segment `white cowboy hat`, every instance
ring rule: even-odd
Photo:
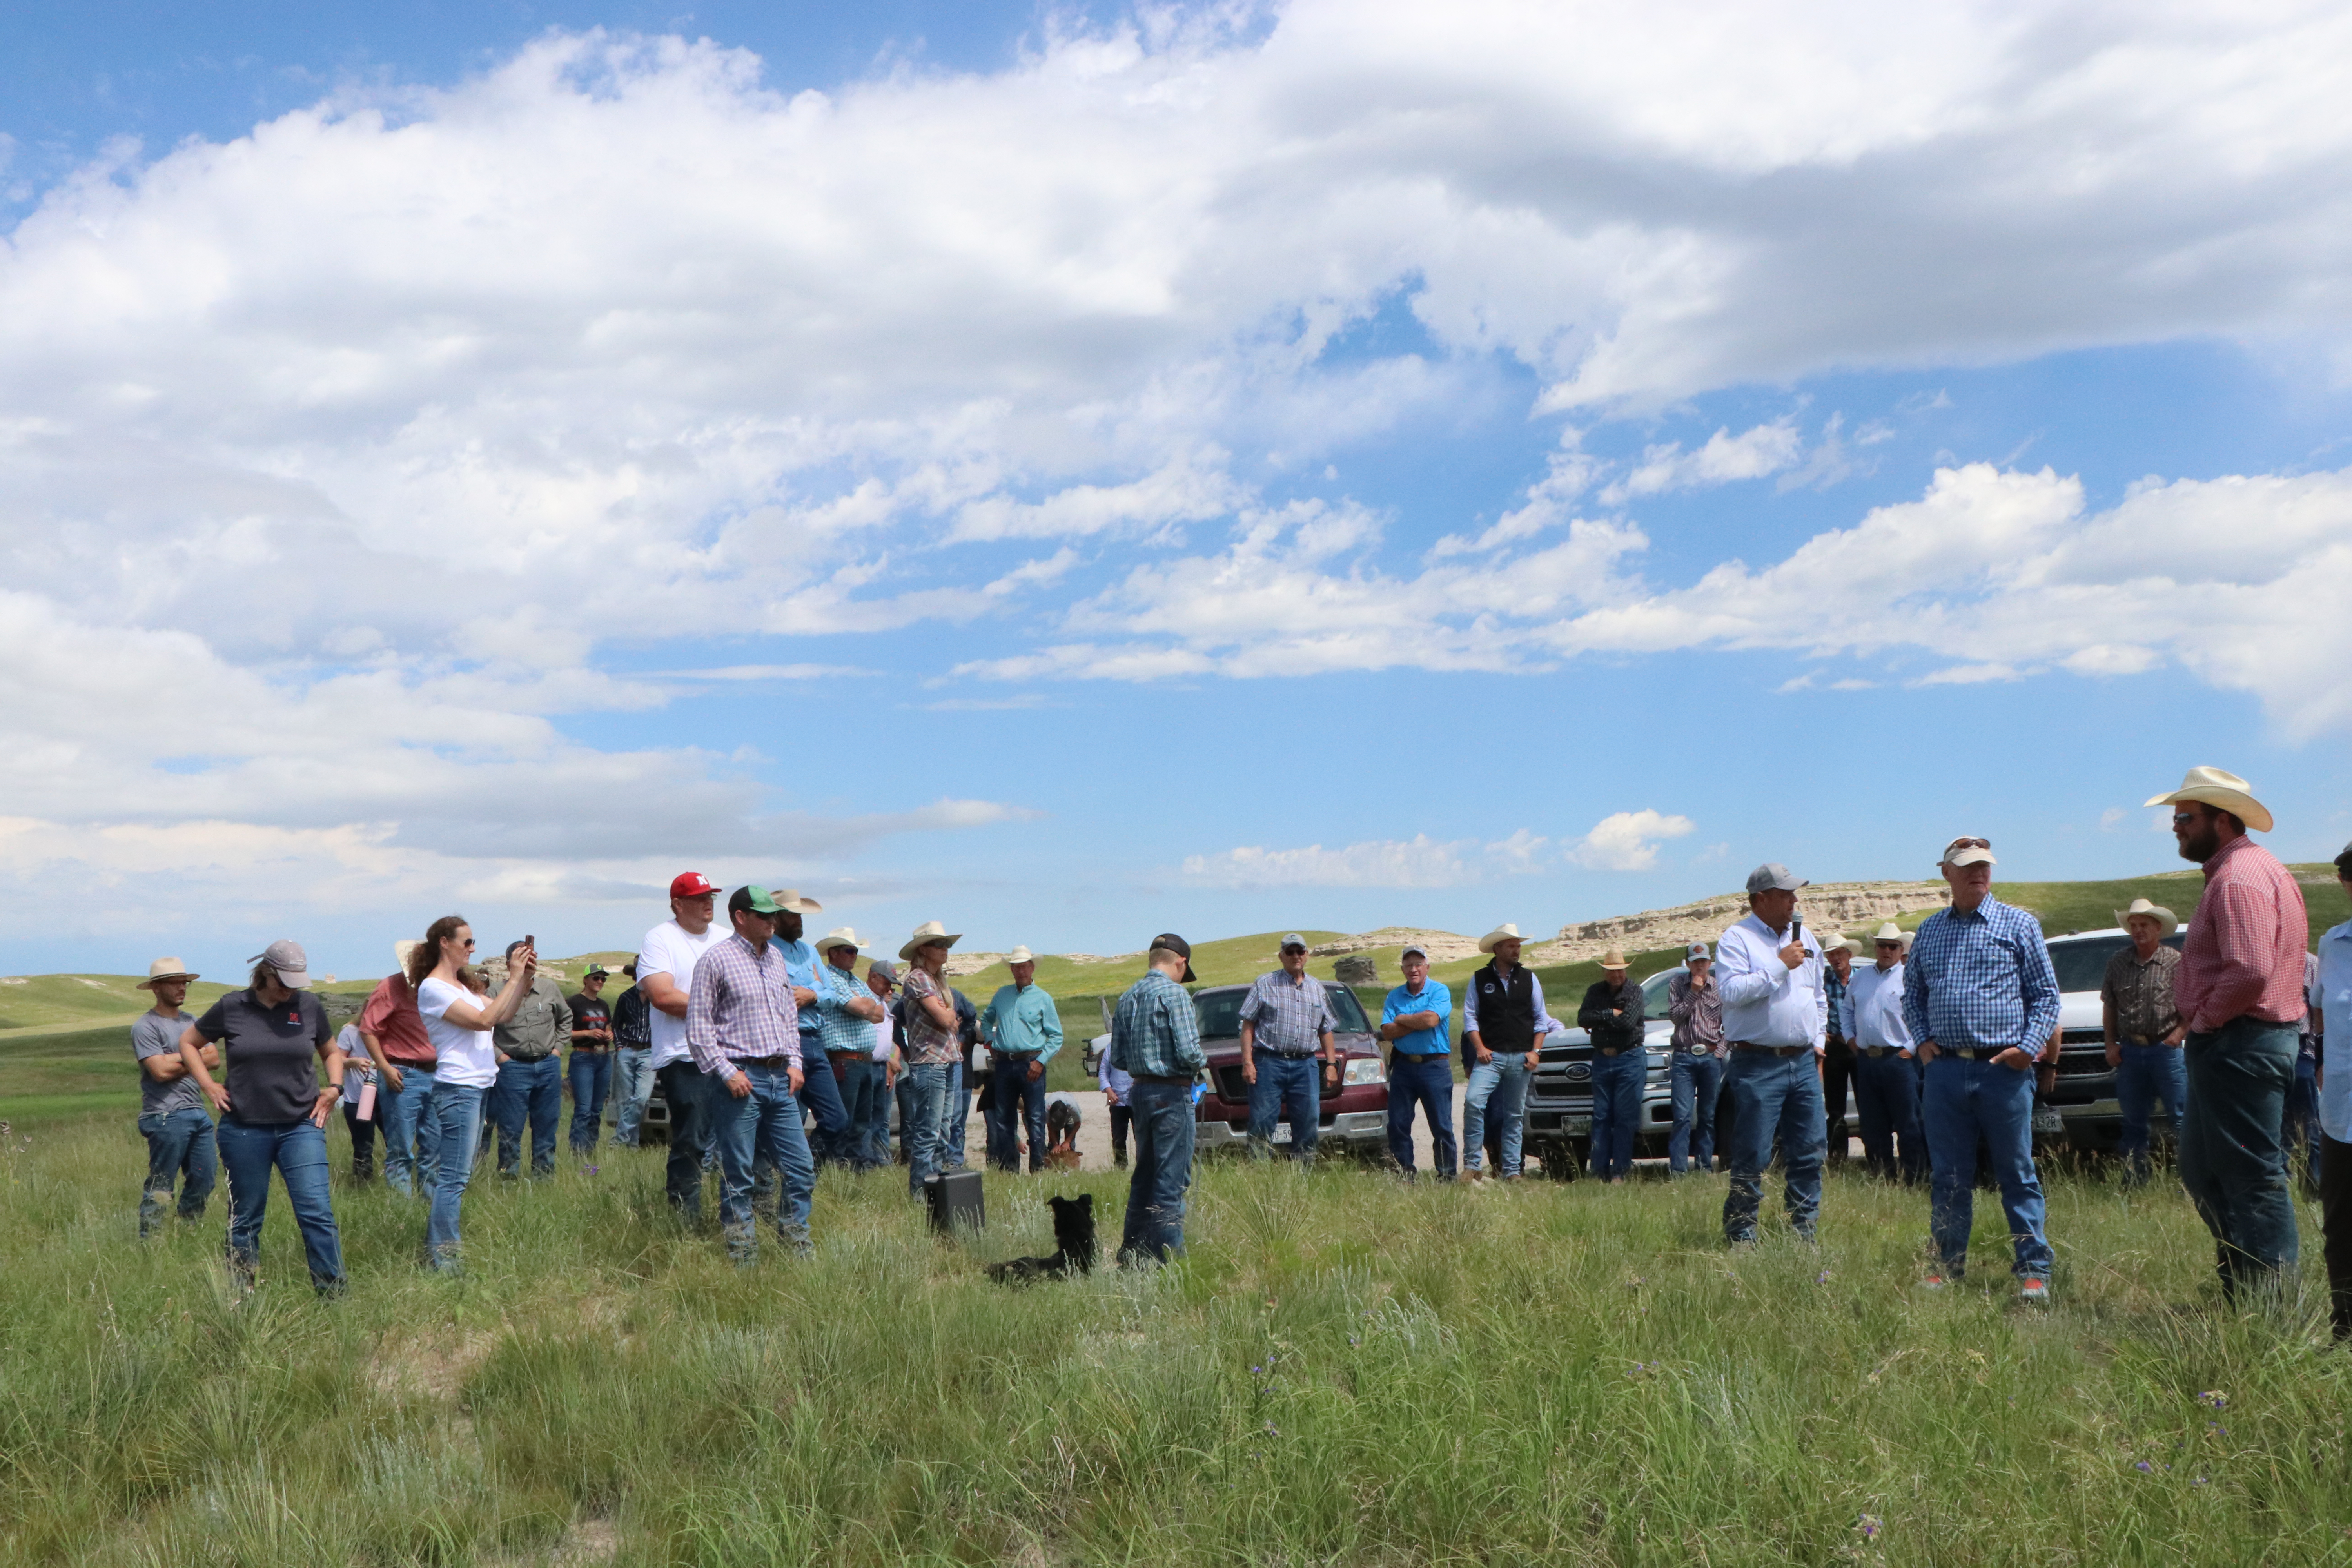
[[[2164,934],[2168,935],[2178,930],[2179,922],[2174,912],[2142,897],[2134,899],[2127,910],[2115,911],[2116,925],[2127,929],[2130,918],[2136,916],[2148,916],[2158,920],[2164,926]]]
[[[1600,967],[1605,971],[1617,971],[1622,972],[1627,969],[1628,963],[1624,954],[1618,948],[1612,947],[1604,952],[1600,960]]]
[[[1900,943],[1906,935],[1893,921],[1882,922],[1873,937],[1873,942],[1890,942]]]
[[[178,957],[167,957],[159,959],[151,963],[149,975],[145,980],[138,983],[135,988],[152,992],[156,983],[166,980],[182,980],[194,981],[200,978],[200,974],[187,969]]]
[[[395,964],[399,971],[405,974],[411,958],[416,948],[423,944],[418,939],[401,939],[394,942]]]
[[[961,933],[949,933],[941,921],[929,921],[918,927],[912,936],[898,949],[898,957],[902,960],[910,961],[918,950],[936,942],[943,942],[950,946],[960,940]]]
[[[1019,945],[1006,954],[1004,960],[1008,966],[1019,963],[1034,963],[1035,960],[1034,956],[1025,945]]]
[[[2247,780],[2212,766],[2199,765],[2189,770],[2179,789],[2152,797],[2144,804],[2150,806],[2192,801],[2209,805],[2236,815],[2250,831],[2270,831],[2273,825],[2271,813],[2250,794]]]
[[[1480,952],[1491,955],[1498,942],[1505,941],[1524,941],[1517,926],[1511,923],[1506,923],[1498,926],[1479,940],[1478,946]]]
[[[828,932],[816,944],[817,950],[821,954],[844,946],[862,950],[863,944],[852,928],[845,926]]]
[[[1859,958],[1865,955],[1866,951],[1864,943],[1857,938],[1849,937],[1838,943],[1832,944],[1832,951],[1842,948],[1852,957]]]
[[[771,898],[781,912],[806,915],[822,912],[823,905],[814,899],[802,897],[796,889],[782,889],[772,891]]]

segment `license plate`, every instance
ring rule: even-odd
[[[2063,1132],[2065,1129],[2063,1115],[2056,1108],[2046,1106],[2035,1107],[2032,1118],[2032,1131],[2039,1132]]]
[[[1285,1121],[1275,1124],[1269,1140],[1275,1143],[1286,1144],[1292,1141],[1292,1126]]]
[[[1562,1119],[1563,1131],[1570,1134],[1589,1134],[1591,1131],[1591,1120],[1590,1116],[1569,1116]]]

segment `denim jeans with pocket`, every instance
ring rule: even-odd
[[[989,1163],[997,1170],[1011,1172],[1020,1169],[1021,1144],[1025,1131],[1031,1173],[1045,1170],[1046,1092],[1043,1072],[1033,1083],[1027,1074],[1034,1057],[991,1052],[987,1058],[991,1104],[984,1120]]]
[[[901,1136],[907,1151],[910,1196],[922,1197],[925,1181],[942,1173],[942,1109],[950,1078],[951,1064],[929,1063],[909,1066],[901,1073],[900,1085],[906,1095],[901,1112]]]
[[[1927,1067],[1925,1096],[1926,1134],[1933,1163],[1930,1194],[1930,1237],[1946,1272],[1956,1279],[1964,1270],[1973,1219],[1973,1194],[1979,1140],[1991,1163],[2013,1247],[2012,1273],[2021,1278],[2049,1278],[2053,1256],[2044,1232],[2045,1201],[2031,1152],[2035,1072],[1939,1053]]]
[[[1698,1053],[1679,1049],[1673,1053],[1670,1069],[1673,1121],[1668,1148],[1670,1172],[1680,1173],[1695,1165],[1701,1172],[1711,1172],[1716,1150],[1716,1111],[1722,1083],[1724,1062],[1710,1052]]]
[[[825,1068],[826,1058],[817,1033],[804,1030],[798,1038],[803,1072],[803,1085],[797,1098],[804,1113],[803,1141],[814,1160],[847,1163],[853,1121],[837,1080]],[[757,1162],[765,1169],[767,1158],[762,1153]],[[813,1119],[813,1130],[805,1124]]]
[[[1727,1059],[1723,1099],[1732,1106],[1727,1158],[1729,1183],[1724,1211],[1725,1236],[1734,1244],[1756,1240],[1761,1203],[1761,1173],[1769,1163],[1777,1137],[1784,1163],[1784,1205],[1790,1226],[1801,1238],[1811,1239],[1818,1223],[1826,1140],[1822,1083],[1814,1054],[1807,1048],[1787,1058],[1768,1052],[1734,1049]]]
[[[714,1078],[706,1112],[721,1163],[720,1222],[730,1256],[746,1267],[757,1258],[757,1206],[754,1196],[756,1169],[769,1169],[781,1176],[781,1201],[773,1212],[780,1239],[799,1253],[809,1251],[809,1224],[816,1166],[805,1134],[803,1100],[793,1091],[787,1068],[761,1064],[736,1064],[749,1082],[749,1093],[740,1098],[731,1093],[727,1078]]]
[[[1499,1131],[1499,1175],[1512,1179],[1522,1174],[1524,1139],[1524,1108],[1533,1052],[1495,1052],[1486,1062],[1472,1065],[1465,1095],[1461,1160],[1465,1170],[1480,1171],[1490,1123]]]
[[[1409,1176],[1416,1172],[1412,1131],[1415,1107],[1423,1110],[1432,1131],[1433,1166],[1439,1180],[1453,1180],[1456,1173],[1457,1153],[1453,1111],[1453,1079],[1450,1057],[1444,1052],[1415,1055],[1400,1050],[1393,1052],[1388,1090],[1388,1143],[1392,1158]]]
[[[489,1091],[482,1087],[453,1084],[445,1080],[437,1082],[432,1099],[432,1110],[437,1128],[433,1193],[426,1234],[426,1259],[437,1271],[455,1271],[460,1264],[460,1223],[463,1196],[472,1176],[484,1125],[482,1108]]]
[[[2295,1076],[2299,1026],[2241,1017],[2212,1032],[2189,1035],[2184,1046],[2188,1083],[2179,1145],[2179,1177],[2216,1242],[2217,1268],[2226,1296],[2233,1300],[2240,1285],[2273,1285],[2298,1261],[2299,1243],[2284,1141],[2284,1110]]]
[[[940,1104],[940,1163],[942,1170],[960,1170],[966,1167],[966,1147],[973,1093],[966,1061],[961,1058],[948,1066]]]
[[[383,1170],[386,1183],[404,1197],[421,1190],[429,1194],[435,1180],[439,1134],[437,1120],[431,1114],[431,1099],[436,1084],[435,1068],[394,1062],[403,1079],[400,1090],[392,1090],[388,1078],[380,1073],[376,1110],[379,1129],[384,1142]]]
[[[639,1147],[643,1114],[656,1080],[649,1048],[622,1047],[614,1051],[614,1091],[616,1102],[614,1142],[619,1146],[633,1148]]]
[[[569,1141],[573,1152],[583,1159],[593,1153],[601,1136],[604,1108],[609,1093],[613,1072],[613,1057],[606,1051],[585,1052],[574,1047],[567,1068],[573,1102]]]
[[[2121,1116],[2116,1153],[2125,1162],[2126,1184],[2135,1184],[2148,1178],[2152,1169],[2149,1156],[2153,1110],[2159,1099],[2171,1118],[2177,1135],[2182,1122],[2187,1088],[2185,1047],[2120,1042],[2116,1089]]]
[[[1916,1062],[1892,1050],[1874,1058],[1859,1048],[1853,1067],[1853,1091],[1867,1169],[1875,1175],[1914,1184],[1926,1179],[1928,1163],[1927,1143],[1920,1126],[1919,1076]]]
[[[323,1293],[341,1289],[345,1282],[339,1232],[332,1207],[325,1132],[306,1119],[287,1123],[248,1124],[232,1115],[223,1118],[215,1131],[217,1152],[229,1182],[231,1213],[226,1249],[233,1275],[248,1281],[257,1273],[260,1235],[267,1210],[270,1173],[274,1165],[282,1179],[301,1235],[313,1287]]]
[[[886,1067],[865,1055],[841,1057],[827,1063],[821,1057],[813,1070],[827,1071],[834,1077],[849,1120],[849,1130],[835,1158],[857,1171],[870,1170],[878,1163],[887,1163],[887,1102],[885,1087]],[[878,1160],[876,1152],[877,1117],[884,1150]]]
[[[1249,1092],[1248,1145],[1253,1157],[1266,1158],[1278,1147],[1271,1142],[1277,1122],[1288,1121],[1291,1138],[1289,1149],[1301,1163],[1311,1164],[1319,1138],[1321,1061],[1315,1056],[1285,1056],[1257,1051],[1254,1055],[1255,1079]]]
[[[1591,1059],[1591,1154],[1592,1175],[1604,1181],[1630,1176],[1633,1172],[1633,1151],[1643,1109],[1648,1069],[1647,1051],[1638,1047],[1607,1058],[1596,1051]]]
[[[216,1182],[217,1155],[213,1118],[202,1108],[185,1106],[167,1113],[141,1115],[136,1122],[148,1145],[149,1165],[139,1210],[140,1237],[146,1237],[161,1227],[173,1206],[174,1184],[179,1188],[177,1210],[180,1219],[192,1220],[202,1217]]]
[[[1195,1145],[1195,1109],[1190,1083],[1149,1081],[1138,1078],[1129,1090],[1137,1152],[1123,1225],[1119,1258],[1124,1265],[1145,1259],[1163,1262],[1184,1252],[1182,1224]]]
[[[499,1065],[490,1111],[498,1131],[498,1171],[502,1177],[520,1174],[526,1118],[530,1128],[533,1175],[551,1175],[555,1168],[555,1141],[562,1110],[562,1062],[553,1055],[535,1061],[509,1061]]]

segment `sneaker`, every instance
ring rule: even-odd
[[[2019,1291],[2019,1300],[2028,1303],[2047,1303],[2053,1299],[2049,1281],[2045,1279],[2035,1277],[2023,1279]]]
[[[1921,1280],[1921,1288],[1929,1290],[1939,1290],[1945,1289],[1948,1282],[1946,1276],[1939,1271],[1931,1271]]]

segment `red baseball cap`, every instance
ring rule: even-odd
[[[669,895],[672,899],[698,897],[714,893],[719,889],[699,872],[685,872],[675,878],[670,885]]]

